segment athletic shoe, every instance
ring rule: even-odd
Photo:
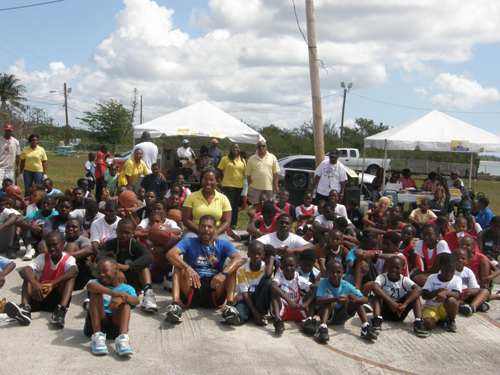
[[[317,322],[315,318],[309,317],[303,322],[302,323],[302,330],[307,334],[309,334],[313,335],[316,333],[317,329]]]
[[[319,342],[326,343],[328,340],[329,342],[329,337],[328,328],[326,327],[319,327],[318,332],[317,338]]]
[[[182,322],[182,315],[183,311],[180,305],[176,304],[172,304],[166,307],[166,313],[165,322],[169,322],[174,324]]]
[[[168,276],[164,276],[164,280],[163,284],[164,290],[166,290],[168,292],[172,292],[172,273],[169,273]]]
[[[86,311],[88,311],[89,307],[90,299],[88,298],[86,298],[83,303],[82,306],[82,308]]]
[[[446,331],[454,333],[457,332],[457,328],[456,325],[455,320],[446,319],[446,320],[444,323],[444,328]]]
[[[279,335],[283,333],[285,331],[285,327],[283,321],[280,319],[276,319],[273,324],[275,329],[275,333]]]
[[[119,355],[124,356],[128,356],[133,355],[133,350],[130,345],[129,338],[130,337],[126,334],[122,334],[115,339],[115,348]]]
[[[144,294],[143,299],[141,305],[141,310],[143,311],[150,312],[154,312],[158,311],[158,309],[156,299],[152,289],[148,289]]]
[[[17,258],[17,254],[16,253],[12,247],[7,247],[6,252],[6,258],[12,260]]]
[[[234,231],[229,226],[226,231],[226,232],[233,240],[237,242],[241,241],[241,237]]]
[[[7,302],[5,306],[5,311],[9,318],[17,320],[20,325],[25,326],[30,325],[31,321],[31,309],[29,305],[17,305],[11,302]]]
[[[373,307],[372,309],[371,305],[367,304],[363,304],[363,307],[365,311],[365,313],[373,313]]]
[[[65,322],[65,316],[68,308],[58,305],[55,310],[52,316],[51,321],[53,324],[61,328],[64,328]]]
[[[26,248],[26,252],[22,259],[23,261],[27,261],[32,260],[35,254],[35,249],[30,245],[29,244]]]
[[[362,327],[361,334],[361,338],[369,340],[377,340],[378,336],[377,335],[373,330],[370,324],[366,325],[368,326]]]
[[[222,307],[222,316],[220,322],[223,323],[230,325],[239,325],[240,323],[240,319],[238,311],[234,306],[224,305]]]
[[[471,306],[470,305],[466,305],[464,304],[459,306],[459,312],[463,315],[467,317],[471,316],[473,314],[473,310]]]
[[[262,317],[262,323],[265,325],[269,324],[268,323],[268,319],[266,317]]]
[[[104,355],[108,354],[108,349],[106,343],[106,339],[105,335],[101,332],[98,332],[91,335],[91,345],[92,353],[95,355]]]
[[[480,312],[487,312],[490,308],[490,304],[487,302],[485,302],[477,308],[477,311]]]
[[[377,332],[382,330],[382,327],[383,319],[379,317],[373,317],[371,321],[372,330]]]
[[[414,321],[414,331],[417,336],[423,338],[429,337],[431,333],[427,328],[427,327],[424,321],[422,320],[418,320],[420,321]]]

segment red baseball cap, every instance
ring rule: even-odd
[[[217,139],[216,140],[215,138],[211,140],[211,144],[212,143],[218,144],[219,143]]]
[[[13,125],[9,124],[7,124],[4,126],[4,130],[8,130],[13,131],[14,129],[13,130]]]

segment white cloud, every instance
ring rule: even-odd
[[[428,95],[428,90],[423,87],[415,87],[414,90],[420,97],[424,97]]]
[[[442,108],[450,109],[469,110],[488,102],[495,102],[500,101],[500,92],[495,88],[484,88],[477,81],[469,79],[463,75],[459,76],[447,73],[443,73],[436,77],[431,86],[433,90],[439,92],[432,96],[432,101]]]

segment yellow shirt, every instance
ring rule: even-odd
[[[222,182],[222,186],[225,187],[243,188],[244,184],[243,177],[245,169],[246,164],[241,157],[236,161],[233,162],[226,156],[221,159],[221,160],[218,166],[219,169],[224,171],[224,176]]]
[[[278,173],[280,170],[276,157],[268,152],[262,159],[256,154],[252,155],[249,159],[245,171],[245,175],[251,177],[251,182],[250,187],[257,190],[273,190],[273,175]]]
[[[186,207],[190,207],[192,210],[192,220],[197,226],[201,217],[205,215],[211,215],[217,220],[216,226],[218,227],[220,225],[220,221],[224,212],[231,211],[231,206],[228,198],[224,195],[216,191],[215,195],[210,204],[209,205],[203,196],[201,189],[189,195],[185,200],[183,206]]]
[[[45,151],[42,147],[38,146],[34,149],[31,148],[31,146],[26,146],[23,150],[21,154],[21,160],[25,161],[24,169],[30,172],[43,172],[42,161],[48,161]]]
[[[145,163],[141,160],[138,167],[133,157],[124,163],[123,169],[120,173],[118,180],[118,187],[121,186],[127,185],[128,183],[126,176],[131,177],[131,184],[135,184],[141,175],[146,175],[150,174],[150,173]]]

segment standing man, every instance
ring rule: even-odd
[[[216,139],[212,139],[211,142],[211,147],[209,150],[209,155],[211,155],[216,161],[214,168],[218,168],[217,167],[220,162],[222,158],[222,154],[220,150],[220,149],[217,148],[218,142],[218,140]]]
[[[151,137],[149,131],[144,131],[141,136],[140,141],[133,149],[131,154],[131,158],[133,158],[136,149],[140,149],[143,151],[143,155],[142,160],[146,165],[149,171],[151,172],[152,164],[157,163],[158,153],[158,147],[151,141]]]
[[[347,177],[346,170],[342,163],[338,162],[339,154],[338,149],[334,149],[329,152],[329,157],[320,164],[315,171],[314,188],[315,190],[317,187],[316,202],[322,200],[329,201],[328,197],[331,190],[336,190],[340,193],[339,202],[342,202],[344,197],[345,182],[347,181]]]
[[[259,203],[259,196],[262,192],[266,192],[270,198],[273,191],[277,192],[279,191],[278,182],[278,173],[280,170],[276,157],[267,151],[267,146],[265,141],[259,141],[256,146],[257,150],[256,154],[252,155],[249,159],[244,173],[247,177],[249,187],[248,194],[248,200],[254,205]]]
[[[12,136],[13,129],[13,125],[7,123],[4,127],[4,134],[2,138],[0,138],[0,186],[5,178],[11,178],[14,182],[19,173],[18,169],[21,151],[19,141]]]
[[[177,149],[177,155],[180,162],[181,162],[183,166],[186,162],[191,161],[196,158],[196,156],[194,152],[190,146],[190,144],[189,140],[185,139],[183,141],[183,145]]]

